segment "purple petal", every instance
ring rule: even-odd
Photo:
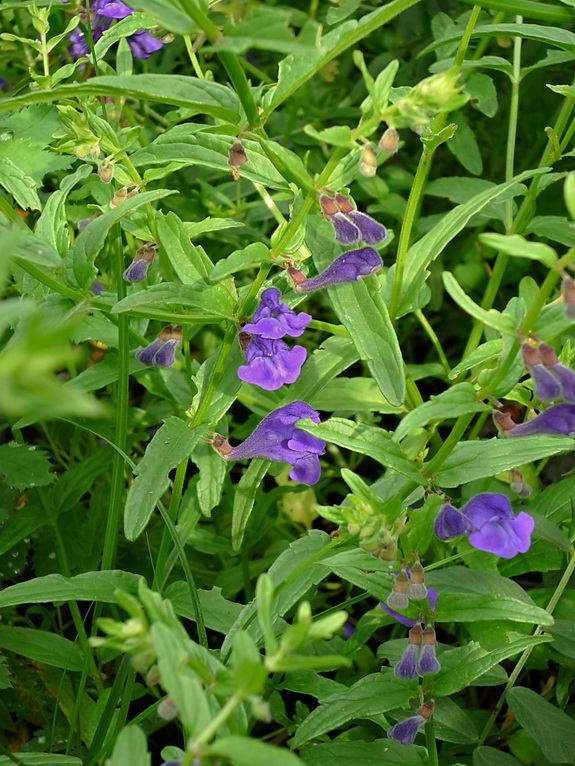
[[[524,423],[517,425],[504,433],[508,437],[516,437],[540,434],[570,436],[575,434],[575,404],[567,403],[561,403],[552,406],[538,415],[533,419]]]
[[[291,351],[282,340],[270,340],[257,336],[253,336],[246,352],[246,357],[248,364],[238,368],[238,377],[243,381],[256,385],[265,390],[272,391],[279,389],[283,384],[296,382],[307,355],[306,349],[298,344]]]
[[[397,741],[406,746],[413,743],[420,728],[426,723],[426,719],[420,715],[416,715],[396,724],[388,730],[387,735],[389,738]]]
[[[133,260],[122,275],[124,280],[128,282],[138,282],[142,281],[146,278],[147,270],[151,262],[142,258],[137,260]]]
[[[159,338],[157,338],[144,348],[136,352],[136,358],[143,364],[149,367],[155,365],[154,358],[156,354],[164,345],[166,341]]]
[[[444,541],[452,538],[457,537],[472,531],[473,526],[468,518],[460,511],[449,504],[444,504],[434,523],[434,530],[435,534],[439,539]]]
[[[111,18],[117,19],[121,19],[125,18],[133,13],[134,10],[120,0],[99,0],[97,7],[98,14]]]
[[[383,263],[381,257],[373,248],[366,247],[360,249],[349,251],[336,258],[334,262],[318,275],[296,286],[296,290],[300,292],[310,292],[318,289],[336,284],[350,282],[369,275],[382,267]]]
[[[387,236],[387,231],[385,227],[365,213],[355,210],[346,214],[358,228],[361,234],[362,241],[369,245],[376,245],[382,242]]]
[[[320,477],[321,471],[320,463],[317,454],[309,454],[296,460],[289,475],[292,480],[305,484],[310,485],[316,484]]]
[[[530,537],[534,527],[534,519],[522,511],[517,517],[510,520],[492,521],[485,523],[480,530],[469,535],[469,541],[472,546],[480,550],[492,553],[503,558],[512,558],[519,553],[524,553],[529,549],[531,541]]]
[[[418,646],[409,643],[408,645],[399,661],[394,668],[394,674],[398,679],[413,680],[419,676],[416,669],[416,658],[419,650]]]
[[[169,339],[164,344],[154,355],[152,359],[152,365],[160,367],[171,367],[175,361],[175,352],[179,341],[175,339]]]
[[[354,222],[350,220],[340,212],[338,212],[328,217],[333,227],[336,239],[341,245],[349,245],[357,243],[361,240],[361,236],[360,229],[356,226]]]
[[[96,296],[100,295],[104,290],[105,289],[103,284],[98,280],[96,280],[90,288],[92,293]]]
[[[438,597],[438,593],[433,588],[429,588],[428,591],[427,595],[430,608],[432,612],[435,610],[435,605]]]
[[[149,34],[146,30],[140,30],[126,38],[129,46],[134,57],[142,59],[147,58],[154,52],[158,51],[163,47],[163,43],[158,39]]]
[[[560,382],[553,375],[548,368],[541,364],[537,364],[529,367],[529,371],[534,383],[534,394],[543,402],[547,402],[562,398],[562,388]]]
[[[244,326],[243,331],[271,339],[278,339],[288,335],[292,337],[299,337],[312,319],[311,315],[304,312],[296,313],[284,303],[280,302],[281,294],[277,288],[268,288],[262,292],[259,304],[252,317],[252,322]]]
[[[462,509],[462,513],[470,520],[475,528],[480,528],[486,523],[513,519],[513,514],[509,500],[505,495],[494,493],[480,493],[469,500]]]
[[[559,363],[558,363],[548,368],[557,379],[562,389],[562,397],[568,402],[575,402],[575,371],[574,371]]]
[[[417,621],[403,616],[391,609],[384,603],[380,602],[379,605],[382,609],[386,613],[393,618],[398,622],[408,627],[413,627]]]
[[[416,670],[419,677],[428,676],[437,673],[441,668],[440,664],[436,658],[435,651],[435,646],[431,645],[423,645],[418,662],[416,664]]]

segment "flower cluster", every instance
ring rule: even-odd
[[[131,15],[134,11],[130,6],[120,0],[96,0],[90,4],[90,21],[93,39],[96,43],[108,28],[113,19],[123,19]],[[141,29],[126,38],[134,57],[142,59],[147,58],[154,52],[164,47],[162,41],[153,36],[146,30]],[[89,50],[83,32],[77,27],[69,36],[71,44],[70,49],[71,56],[75,59],[88,54]],[[86,15],[83,13],[83,21],[87,23]]]
[[[136,357],[140,362],[146,366],[169,367],[174,364],[176,347],[182,338],[182,329],[180,325],[175,327],[168,325],[162,329],[154,341],[144,348],[136,352]]]
[[[418,558],[410,570],[407,568],[404,559],[402,569],[397,575],[395,579],[392,591],[387,600],[388,606],[394,609],[404,609],[408,607],[410,600],[418,601],[427,598],[428,594],[428,590],[424,583],[424,570]]]
[[[503,558],[512,558],[519,553],[524,553],[530,548],[531,536],[534,526],[534,519],[524,511],[515,516],[512,511],[509,499],[503,495],[495,493],[482,493],[471,498],[460,511],[448,503],[443,505],[439,514],[435,520],[434,529],[436,536],[443,541],[467,534],[469,543],[479,550],[492,553]]]
[[[303,312],[297,314],[284,303],[280,302],[281,294],[278,289],[272,287],[263,291],[257,308],[250,323],[246,324],[240,334],[240,343],[245,346],[244,352],[247,364],[238,367],[238,377],[243,381],[256,385],[265,390],[272,391],[279,389],[284,383],[292,383],[296,381],[307,355],[306,349],[298,344],[292,349],[281,339],[286,335],[298,338],[312,319],[310,315]]]
[[[216,434],[211,445],[226,460],[233,460],[257,458],[264,458],[293,465],[289,475],[295,481],[310,485],[314,484],[319,480],[320,474],[319,455],[325,454],[325,442],[297,428],[296,423],[303,418],[309,418],[316,423],[320,423],[319,414],[303,401],[297,401],[274,410],[266,416],[247,439],[239,445],[232,448],[224,437]]]

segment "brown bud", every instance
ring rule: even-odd
[[[98,166],[97,172],[100,179],[105,183],[109,183],[112,181],[114,174],[114,163],[108,160],[103,160]]]
[[[231,167],[234,180],[239,180],[239,168],[248,161],[245,151],[240,140],[238,138],[229,150],[228,163]]]
[[[522,355],[525,366],[528,367],[534,366],[540,364],[539,356],[535,348],[526,343],[524,343],[521,348]]]
[[[418,709],[417,714],[421,716],[427,720],[432,716],[434,709],[434,700],[430,700],[426,702]]]
[[[495,422],[504,432],[513,429],[517,425],[512,419],[508,412],[500,411],[496,411],[495,409],[492,413]]]
[[[238,339],[242,353],[245,355],[246,352],[251,340],[252,335],[246,332],[240,331],[238,334]]]
[[[418,622],[410,629],[408,637],[408,644],[410,645],[421,646],[422,644],[423,631],[420,623]]]
[[[224,436],[217,434],[213,434],[213,438],[211,444],[214,450],[220,454],[225,460],[229,454],[230,455],[233,449],[229,444],[228,440]]]
[[[126,187],[122,187],[116,191],[111,201],[109,206],[113,209],[113,208],[117,207],[125,201],[128,195]]]
[[[382,151],[389,154],[394,154],[398,152],[399,135],[396,129],[390,126],[384,133],[379,141],[379,145]]]
[[[322,213],[326,216],[331,216],[339,212],[339,208],[335,201],[331,198],[325,195],[321,195],[319,202]]]
[[[349,198],[343,195],[338,193],[335,199],[339,209],[340,213],[346,214],[355,210],[355,209],[351,203]]]
[[[542,363],[546,366],[553,366],[559,363],[559,360],[554,350],[549,344],[541,343],[539,347],[539,354],[541,358]]]
[[[287,270],[287,274],[292,284],[293,290],[298,291],[299,286],[302,285],[307,281],[307,277],[303,273],[303,272],[288,264]]]

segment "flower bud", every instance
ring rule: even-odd
[[[144,280],[146,276],[148,268],[155,255],[155,248],[144,246],[137,251],[133,261],[123,273],[123,279],[128,282],[138,282]]]
[[[157,664],[153,664],[149,669],[146,675],[145,681],[148,686],[154,686],[158,684],[161,678],[160,670]]]
[[[144,348],[136,352],[136,358],[143,364],[147,366],[169,367],[173,365],[175,361],[175,351],[178,344],[182,340],[181,326],[173,327],[168,324],[159,334],[154,341]]]
[[[419,730],[426,722],[426,718],[420,715],[416,715],[408,718],[396,724],[388,730],[387,734],[389,738],[394,740],[405,746],[412,745]]]
[[[389,154],[394,154],[398,152],[399,135],[396,129],[390,126],[383,134],[379,142],[379,146],[382,151]]]
[[[244,148],[240,140],[238,138],[229,150],[228,163],[231,167],[232,175],[234,180],[239,180],[239,168],[248,161]]]
[[[408,645],[399,661],[394,668],[394,675],[398,678],[409,680],[414,680],[419,676],[416,667],[416,660],[422,641],[422,628],[419,622],[410,629],[408,639]]]
[[[126,187],[122,187],[116,191],[112,199],[109,204],[109,207],[112,209],[119,206],[121,204],[127,199],[128,195],[127,189]]]
[[[419,676],[428,676],[437,673],[440,669],[440,664],[436,658],[435,654],[436,648],[436,637],[435,632],[432,626],[428,625],[423,632],[421,637],[422,645],[421,653],[416,665],[416,671]]]
[[[410,582],[407,588],[407,595],[410,600],[424,600],[427,596],[427,588],[424,583],[424,570],[419,560],[417,560],[410,569]]]
[[[159,703],[157,710],[158,715],[162,720],[169,721],[174,720],[178,715],[178,711],[171,697],[167,697]]]
[[[532,491],[531,487],[526,482],[522,474],[514,468],[511,472],[511,478],[510,487],[521,499],[525,499],[531,495]]]
[[[543,402],[549,402],[561,398],[562,394],[562,388],[559,382],[543,364],[541,364],[540,356],[536,349],[525,342],[521,348],[524,363],[528,370],[534,384],[534,394]]]
[[[403,568],[396,577],[394,582],[393,589],[390,595],[387,599],[387,605],[393,609],[405,609],[408,605],[407,589],[409,584],[409,579],[405,568]]]
[[[377,156],[371,143],[367,143],[361,149],[359,169],[360,174],[365,177],[375,177],[377,170]]]
[[[105,183],[109,183],[112,181],[114,174],[114,163],[108,160],[104,160],[99,163],[97,171],[99,178]]]

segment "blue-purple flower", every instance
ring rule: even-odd
[[[479,550],[493,553],[503,558],[512,558],[519,553],[524,553],[530,548],[531,536],[534,526],[534,519],[524,511],[515,516],[512,511],[509,500],[503,495],[495,493],[481,493],[470,499],[460,511],[448,504],[444,505],[435,521],[434,530],[439,539],[445,540],[468,533],[469,543]]]
[[[420,623],[416,622],[409,632],[407,646],[400,659],[394,668],[394,674],[398,679],[413,680],[419,676],[416,668],[417,658],[422,642],[422,635],[423,631]]]
[[[181,326],[173,327],[168,324],[159,334],[154,341],[144,348],[136,352],[136,357],[140,362],[146,366],[169,367],[173,365],[175,361],[175,353],[178,343],[182,340]]]
[[[315,423],[320,423],[319,414],[303,401],[296,401],[275,410],[265,417],[248,438],[238,446],[232,448],[224,437],[216,434],[213,440],[213,447],[225,460],[235,460],[257,458],[263,458],[292,465],[289,476],[295,481],[310,485],[314,484],[319,480],[320,470],[319,455],[325,454],[325,442],[297,428],[296,423],[303,418],[309,418]]]
[[[413,743],[420,728],[425,725],[433,713],[434,707],[434,700],[429,700],[420,707],[416,715],[408,718],[396,724],[388,730],[387,734],[389,738],[397,741],[406,746]]]
[[[415,667],[418,676],[422,677],[436,674],[441,668],[440,664],[436,657],[436,637],[434,628],[428,624],[423,631],[421,638],[421,651]]]
[[[524,363],[534,383],[534,394],[543,402],[547,402],[562,398],[562,387],[560,383],[547,367],[542,364],[539,354],[535,348],[526,343],[522,345],[522,354]]]
[[[407,627],[413,627],[417,621],[413,619],[404,616],[396,612],[391,608],[382,602],[378,603],[384,612],[385,612],[399,623]],[[434,611],[436,602],[439,594],[433,588],[429,588],[427,594],[430,610]]]
[[[348,198],[341,194],[336,194],[335,200],[325,195],[320,196],[320,206],[324,215],[332,224],[337,241],[343,245],[355,244],[362,241],[370,245],[378,244],[386,238],[387,234],[386,228],[368,215],[355,209]]]
[[[295,291],[300,292],[310,292],[337,284],[356,281],[360,278],[368,276],[382,267],[383,263],[377,251],[370,247],[366,247],[346,252],[337,258],[322,272],[316,276],[309,279],[300,271],[290,266],[286,269]]]
[[[148,268],[154,257],[155,253],[155,249],[150,247],[142,247],[137,252],[132,262],[123,273],[123,279],[128,282],[136,282],[143,281],[146,276]]]
[[[286,304],[280,301],[281,293],[279,289],[272,287],[261,292],[260,300],[250,322],[243,327],[244,331],[253,335],[258,335],[270,339],[278,339],[288,335],[292,337],[299,337],[312,319],[311,315],[304,312],[296,313]]]
[[[549,435],[575,436],[575,403],[559,403],[548,408],[532,419],[520,424],[515,424],[508,413],[496,411],[493,414],[497,423],[502,429],[505,437],[516,437],[536,435],[540,434]]]
[[[237,373],[240,380],[256,385],[267,391],[275,391],[283,385],[295,382],[300,374],[301,368],[306,358],[307,352],[303,346],[297,345],[290,349],[284,341],[265,338],[253,334],[245,352],[247,364],[239,367]]]
[[[575,372],[559,362],[559,360],[553,348],[547,344],[541,343],[538,348],[538,352],[545,369],[555,377],[561,389],[561,397],[568,402],[575,402]]]

